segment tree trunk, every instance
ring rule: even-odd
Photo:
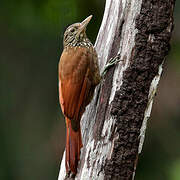
[[[96,89],[95,95],[93,100],[86,110],[81,121],[83,143],[83,147],[81,153],[81,159],[78,168],[78,173],[75,179],[80,180],[110,180],[115,179],[120,180],[133,179],[135,174],[138,158],[143,146],[147,121],[150,116],[153,100],[162,71],[163,62],[169,50],[169,42],[171,37],[173,25],[173,12],[175,0],[107,0],[103,19],[96,42],[95,47],[98,54],[101,72],[107,61],[111,58],[119,58],[121,61],[116,65],[109,69],[101,83]],[[61,165],[59,180],[63,180],[66,174],[65,169],[65,157],[64,155]]]

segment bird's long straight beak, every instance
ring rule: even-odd
[[[89,16],[84,20],[80,23],[80,26],[78,32],[79,30],[78,34],[79,34],[84,30],[85,30],[86,27],[89,23],[92,17],[92,15]]]

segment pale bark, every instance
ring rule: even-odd
[[[169,43],[171,35],[173,23],[173,16],[174,0],[155,0],[151,1],[141,0],[107,0],[103,19],[95,45],[98,54],[101,72],[107,61],[111,58],[117,57],[123,60],[109,70],[101,83],[97,88],[92,102],[86,109],[81,122],[83,142],[83,147],[81,153],[81,159],[78,168],[78,173],[75,179],[80,180],[84,180],[123,179],[133,179],[134,177],[139,153],[141,152],[145,136],[147,121],[150,116],[154,96],[161,76],[164,59],[169,50]],[[65,156],[63,156],[58,180],[63,180],[66,174],[65,167]]]

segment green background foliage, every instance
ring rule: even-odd
[[[105,1],[93,0],[89,1],[77,0],[11,0],[5,1],[1,1],[0,12],[0,80],[1,84],[0,89],[0,151],[0,179],[7,180],[44,180],[57,179],[61,157],[64,150],[65,136],[65,123],[59,106],[58,97],[58,89],[57,68],[60,55],[62,51],[62,43],[63,33],[66,26],[75,22],[81,21],[91,14],[93,14],[93,18],[87,29],[87,34],[94,44],[103,15]],[[144,147],[139,161],[136,178],[138,180],[180,180],[180,145],[179,141],[180,137],[180,113],[179,109],[180,103],[180,34],[178,30],[180,26],[180,12],[180,4],[177,0],[175,15],[175,27],[172,41],[171,51],[165,64],[164,71],[159,87],[153,108],[153,112],[149,122]]]

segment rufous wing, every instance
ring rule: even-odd
[[[91,80],[90,73],[91,69],[90,64],[90,60],[91,55],[88,51],[84,51],[84,49],[78,48],[80,49],[76,49],[76,51],[72,49],[68,51],[68,53],[65,51],[63,52],[60,60],[59,69],[59,88],[60,102],[62,110],[65,116],[69,118],[71,120],[72,128],[76,131],[79,129],[80,121],[81,116],[84,111],[87,97],[93,85]]]

